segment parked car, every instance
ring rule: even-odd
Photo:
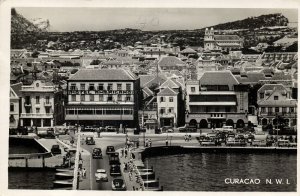
[[[95,145],[95,141],[93,137],[86,137],[86,140],[85,141],[87,145]]]
[[[267,146],[267,144],[266,140],[253,140],[252,142],[252,146]]]
[[[297,143],[291,142],[288,140],[278,140],[278,146],[281,147],[297,147]]]
[[[120,165],[111,165],[110,170],[110,175],[113,176],[121,176],[121,172]]]
[[[120,165],[119,154],[120,153],[115,152],[113,153],[111,153],[109,157],[109,164],[112,165]]]
[[[59,145],[52,145],[51,152],[53,155],[60,154],[61,154],[61,150]]]
[[[233,132],[233,127],[231,126],[223,126],[222,128],[224,132]]]
[[[117,130],[117,128],[113,126],[106,126],[105,128],[106,132],[116,132]]]
[[[94,132],[95,130],[96,129],[92,126],[85,126],[82,131],[85,132]]]
[[[107,174],[105,169],[97,169],[97,170],[95,174],[96,182],[102,181],[107,182],[108,182],[108,179]]]
[[[174,132],[174,130],[172,126],[163,126],[162,128],[162,132]]]
[[[92,154],[93,159],[100,159],[98,158],[102,159],[103,157],[102,156],[102,152],[101,148],[94,148]]]
[[[245,140],[228,140],[227,139],[226,146],[246,146],[246,144]]]
[[[115,149],[114,146],[107,146],[106,150],[106,154],[110,154],[115,153]]]
[[[215,146],[216,145],[215,141],[211,140],[204,140],[200,142],[200,145],[205,146]]]
[[[114,179],[112,182],[112,190],[115,191],[125,191],[126,189],[126,187],[123,179]]]

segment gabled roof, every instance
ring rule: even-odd
[[[69,78],[69,81],[84,80],[100,81],[119,80],[134,80],[138,79],[138,77],[130,71],[122,69],[81,69],[74,74],[74,75]]]
[[[205,71],[200,79],[200,84],[203,85],[234,85],[239,84],[239,82],[230,71],[207,71],[206,73]]]
[[[179,52],[182,53],[187,53],[185,54],[194,53],[198,53],[196,51],[190,48],[187,48]]]
[[[165,88],[169,87],[173,89],[178,88],[180,88],[180,85],[175,81],[169,78],[170,79],[168,79],[162,84],[161,84],[159,88]]]
[[[240,37],[236,35],[214,35],[215,40],[218,41],[222,41],[225,40],[223,41],[232,40],[240,40]]]
[[[22,95],[21,93],[22,85],[23,85],[20,81],[20,83],[13,84],[12,83],[11,88],[15,94],[19,97],[23,96]]]
[[[287,91],[287,89],[281,84],[264,84],[258,91],[258,92],[273,91]]]
[[[186,64],[178,58],[173,56],[168,56],[166,57],[160,58],[162,59],[158,62],[159,66],[169,66],[182,65],[182,66]]]
[[[157,94],[159,96],[175,96],[179,93],[177,92],[176,92],[172,89],[169,87],[168,87],[164,89]]]
[[[167,79],[164,75],[160,74],[157,76],[155,74],[154,78],[147,82],[144,86],[150,87],[151,86],[154,84],[160,85],[166,81]]]
[[[140,86],[142,87],[146,85],[144,84],[146,84],[152,80],[154,77],[155,79],[155,75],[139,75],[140,81]]]
[[[146,88],[142,88],[144,89],[142,90],[145,96],[144,98],[146,98],[155,94],[147,87],[144,87]]]

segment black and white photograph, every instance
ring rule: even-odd
[[[8,126],[1,126],[1,135],[6,141],[3,162],[8,175],[0,180],[7,181],[6,191],[28,190],[69,191],[92,191],[97,194],[109,191],[146,191],[182,193],[195,192],[202,194],[209,192],[247,192],[252,195],[256,192],[297,194],[297,160],[298,46],[298,6],[261,7],[256,0],[257,6],[207,7],[200,5],[192,7],[160,5],[155,2],[136,7],[128,1],[129,6],[92,6],[92,1],[78,1],[81,6],[30,4],[5,6],[8,13],[5,20],[9,27],[7,60],[1,60],[1,71],[5,69],[6,76],[0,82],[7,83],[7,89],[1,90],[4,104],[1,114],[1,123]],[[298,2],[286,1],[293,5]]]

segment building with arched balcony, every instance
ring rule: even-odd
[[[248,111],[248,87],[239,83],[230,71],[206,71],[199,80],[189,81],[188,80],[186,90],[187,94],[186,101],[186,124],[200,128],[219,128],[225,125],[234,127],[235,128],[242,128],[248,124],[248,117],[247,119]]]

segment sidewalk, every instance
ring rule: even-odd
[[[90,166],[91,168],[91,156],[89,152],[81,148],[81,155],[83,162],[82,168],[84,168],[86,169],[86,173],[85,177],[80,177],[79,180],[79,190],[91,190],[91,185],[92,187],[90,176],[91,178],[90,170],[91,172]]]
[[[137,172],[136,165],[141,165],[140,160],[130,160],[130,154],[133,152],[131,147],[131,151],[130,149],[127,150],[128,154],[126,158],[125,157],[125,153],[122,157],[121,149],[117,150],[119,153],[120,157],[120,161],[121,165],[120,164],[121,170],[121,172],[124,179],[126,185],[126,189],[129,191],[142,190],[144,190],[142,180],[138,181],[137,180],[139,177]],[[124,170],[126,162],[128,165],[126,172],[125,170]],[[137,163],[138,162],[140,163]]]

